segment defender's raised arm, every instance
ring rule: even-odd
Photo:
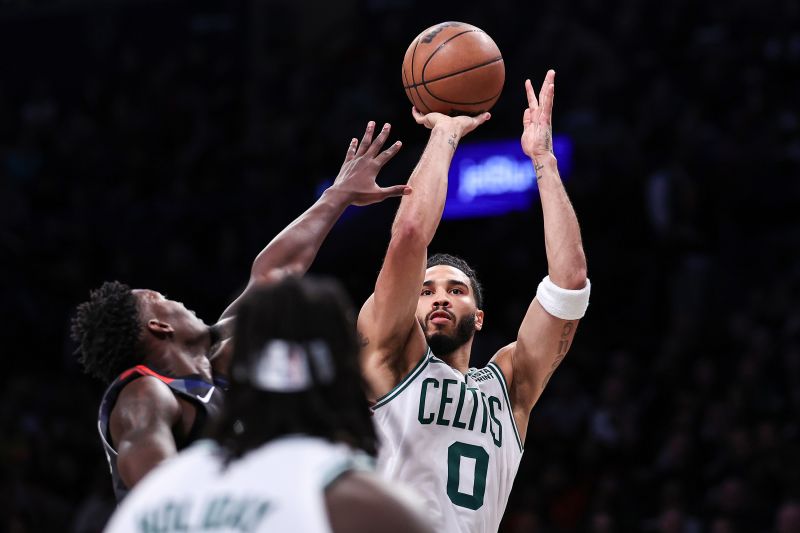
[[[377,185],[375,180],[381,169],[402,148],[399,140],[385,150],[380,151],[390,132],[390,125],[386,124],[373,143],[375,123],[370,120],[360,144],[355,138],[351,140],[344,162],[334,182],[313,205],[284,229],[258,254],[253,263],[247,288],[223,313],[220,320],[233,316],[241,299],[252,287],[275,281],[288,274],[303,274],[308,270],[326,237],[348,205],[367,205],[379,202],[388,198],[409,193],[411,188],[403,184],[384,188]]]

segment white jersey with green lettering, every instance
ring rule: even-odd
[[[360,457],[344,445],[333,444],[323,439],[299,436],[292,436],[273,441],[224,466],[219,447],[211,441],[202,441],[161,465],[145,477],[123,501],[112,518],[105,533],[170,533],[174,532],[253,533],[283,531],[299,531],[313,533],[331,532],[324,496],[325,488],[336,478],[359,462]]]
[[[482,369],[470,369],[466,376],[428,351],[413,370],[389,393],[377,401],[373,407],[375,422],[381,444],[377,466],[378,471],[388,479],[400,481],[418,492],[437,531],[458,532],[497,532],[524,449],[513,416],[505,380],[500,369],[493,362]]]

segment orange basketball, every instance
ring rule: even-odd
[[[405,55],[402,68],[403,84],[407,96],[414,106],[423,113],[438,112],[450,115],[466,114],[475,115],[490,109],[500,96],[505,78],[504,62],[499,49],[491,37],[477,27],[462,22],[444,22],[428,28],[413,40]]]

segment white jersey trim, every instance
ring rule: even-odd
[[[390,391],[385,395],[378,399],[372,407],[373,411],[385,405],[400,394],[416,377],[420,375],[432,358],[430,348],[428,348],[423,357],[419,360],[414,368]]]
[[[509,408],[509,416],[520,452],[524,452],[524,447],[520,437],[513,411],[513,407],[510,401],[507,384],[502,371],[494,362],[490,362],[486,367],[489,368],[495,373],[501,385],[505,399]]]

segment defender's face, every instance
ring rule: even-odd
[[[482,326],[483,312],[477,308],[470,280],[460,269],[445,265],[438,265],[427,269],[417,306],[416,317],[422,326],[426,337],[436,334],[451,336],[456,334],[459,323],[465,318],[475,315],[475,330],[480,330]]]
[[[139,300],[141,313],[145,321],[154,318],[171,326],[179,334],[191,335],[207,330],[208,326],[181,302],[168,299],[159,292],[147,289],[136,289],[132,291]]]

